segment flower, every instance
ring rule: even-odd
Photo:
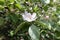
[[[50,17],[48,16],[44,17],[47,19]]]
[[[25,13],[22,14],[23,19],[29,22],[35,21],[37,19],[36,14],[37,13],[30,14],[32,13],[28,13],[26,10]]]

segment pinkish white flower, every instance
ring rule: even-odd
[[[28,13],[26,10],[25,13],[22,14],[23,19],[29,22],[35,21],[37,19],[36,14],[37,13],[30,14],[32,13]]]
[[[50,17],[48,16],[44,17],[47,19]]]

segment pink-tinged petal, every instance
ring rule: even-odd
[[[33,18],[35,19],[30,19],[33,21],[34,21],[38,18]]]
[[[27,20],[28,22],[32,22],[32,20]]]
[[[28,12],[26,10],[24,14],[27,14]]]
[[[37,17],[36,18],[36,13],[30,14],[32,13],[28,13],[26,10],[24,14],[22,14],[23,19],[29,22],[35,21]]]
[[[29,13],[26,14],[27,17],[31,17],[31,14]]]
[[[36,17],[36,13],[33,13],[32,16],[32,18],[35,18]]]
[[[33,21],[27,16],[23,14],[22,16],[24,20],[28,21],[29,22]]]
[[[22,15],[23,19],[26,20],[25,17],[26,19],[25,15]]]
[[[29,19],[26,15],[22,15],[23,19],[25,20],[29,20]]]

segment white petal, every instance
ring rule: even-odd
[[[32,15],[32,19],[30,20],[35,21],[37,18],[36,13],[33,13]]]
[[[22,15],[23,19],[26,20],[30,20],[26,15]]]
[[[27,17],[24,15],[22,15],[23,19],[26,20],[25,18]]]
[[[31,13],[27,13],[26,15],[27,17],[31,17],[32,16]]]
[[[31,15],[31,13],[28,13],[26,10],[24,14],[26,17],[32,16]]]
[[[24,14],[22,14],[23,19],[29,22],[36,20],[36,13],[33,13],[32,16],[30,12],[29,14],[26,10]]]
[[[32,22],[31,18],[30,20],[26,20],[29,22]]]
[[[28,17],[29,15],[26,16],[24,13],[22,16],[24,20],[28,21],[29,22],[33,21]]]
[[[33,13],[32,16],[32,18],[35,18],[36,17],[36,13]]]
[[[25,15],[26,14],[29,12],[25,11]]]

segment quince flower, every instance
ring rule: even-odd
[[[29,22],[35,21],[37,19],[36,14],[37,13],[30,14],[32,13],[28,13],[26,10],[24,14],[22,14],[23,19]]]

